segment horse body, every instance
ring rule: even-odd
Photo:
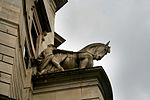
[[[72,54],[66,54],[67,56],[61,64],[60,62],[61,66],[65,69],[69,69],[76,68],[79,66],[79,63],[77,59],[78,59],[78,55],[77,57],[78,54],[74,53]],[[62,55],[63,55],[63,54],[62,53]]]
[[[108,46],[109,42],[107,44],[99,43],[94,43],[87,46],[77,52],[62,50],[57,49],[56,52],[55,54],[54,52],[54,56],[52,60],[53,60],[53,63],[50,61],[50,62],[47,66],[46,68],[41,71],[42,73],[45,72],[54,72],[66,70],[68,69],[79,68],[93,67],[93,60],[100,60],[108,53],[110,53],[110,47]],[[58,66],[55,66],[52,64],[54,63],[56,63],[54,64]]]

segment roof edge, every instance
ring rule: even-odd
[[[54,1],[56,5],[56,12],[65,5],[68,1],[69,0],[54,0]]]

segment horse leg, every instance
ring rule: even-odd
[[[79,68],[86,68],[94,66],[93,65],[93,59],[92,55],[91,55],[87,53],[84,53],[80,55],[80,61]]]
[[[86,68],[87,67],[88,59],[86,58],[82,60],[81,59],[79,67],[82,68]]]
[[[79,64],[80,68],[86,68],[93,67],[93,61],[87,58],[84,59],[80,61],[80,66]]]
[[[44,60],[43,58],[42,62],[38,67],[38,69],[39,73],[43,74],[47,69],[47,67],[49,63],[49,62],[53,57],[54,56],[51,55],[47,56]]]
[[[63,67],[61,66],[59,60],[58,62],[57,58],[53,57],[52,60],[52,62],[56,68],[58,68],[59,71],[64,71]]]

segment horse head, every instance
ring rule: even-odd
[[[94,43],[87,46],[80,50],[79,52],[86,52],[92,55],[93,56],[93,60],[100,60],[108,53],[110,53],[110,46],[109,45],[110,41],[105,44],[101,43]]]
[[[110,46],[109,45],[110,41],[108,42],[107,43],[97,47],[97,49],[96,49],[94,54],[96,55],[93,57],[93,60],[100,60],[106,55],[108,54],[106,53],[110,53]]]

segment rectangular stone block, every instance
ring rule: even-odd
[[[11,81],[11,75],[4,73],[0,72],[0,80],[1,82],[10,83]]]
[[[7,96],[10,96],[10,85],[2,82],[0,82],[0,94]]]
[[[20,23],[19,22],[20,11],[19,7],[17,7],[7,2],[3,1],[4,2],[0,2],[1,4],[0,17],[1,18],[7,20],[16,24]]]
[[[3,10],[3,7],[0,13],[0,17],[1,19],[9,21],[10,23],[19,24],[19,16],[16,15],[15,17],[13,13],[13,15],[8,13],[8,12]],[[7,12],[7,13],[6,14],[6,12]]]
[[[11,47],[15,47],[16,45],[16,37],[14,36],[0,31],[0,43],[3,44],[7,45]]]
[[[12,57],[14,57],[15,53],[15,49],[5,46],[0,44],[0,53],[11,56]]]
[[[2,61],[7,62],[11,64],[13,64],[13,58],[12,57],[6,56],[4,54],[3,59],[4,60]]]
[[[8,25],[7,26],[7,22],[6,24],[1,22],[0,20],[0,31],[1,31],[11,34],[15,36],[17,36],[17,29]]]
[[[81,89],[80,88],[76,88],[74,89],[69,89],[56,92],[56,100],[81,100]]]
[[[0,61],[0,71],[10,74],[12,74],[12,65],[5,63]]]
[[[56,96],[55,93],[51,92],[47,92],[43,93],[36,94],[33,96],[33,100],[56,100]],[[61,98],[60,100],[62,100]]]
[[[82,95],[81,93],[82,97],[82,100],[90,100],[94,100],[98,98],[102,98],[99,100],[104,100],[101,94],[101,91],[100,91],[98,86],[96,85],[94,86],[92,86],[82,87]],[[92,98],[93,98],[94,99],[92,99]]]
[[[18,7],[21,2],[17,0],[9,1],[11,0],[4,0],[0,1],[1,4],[2,2],[2,7],[8,7],[6,8],[13,10],[11,11],[18,12],[19,14],[20,10],[19,7]],[[18,5],[18,6],[17,7],[17,5]]]
[[[13,28],[18,29],[18,24],[13,23],[9,21],[4,20],[6,19],[2,19],[1,18],[0,23]]]
[[[0,62],[2,59],[2,54],[0,54]]]

